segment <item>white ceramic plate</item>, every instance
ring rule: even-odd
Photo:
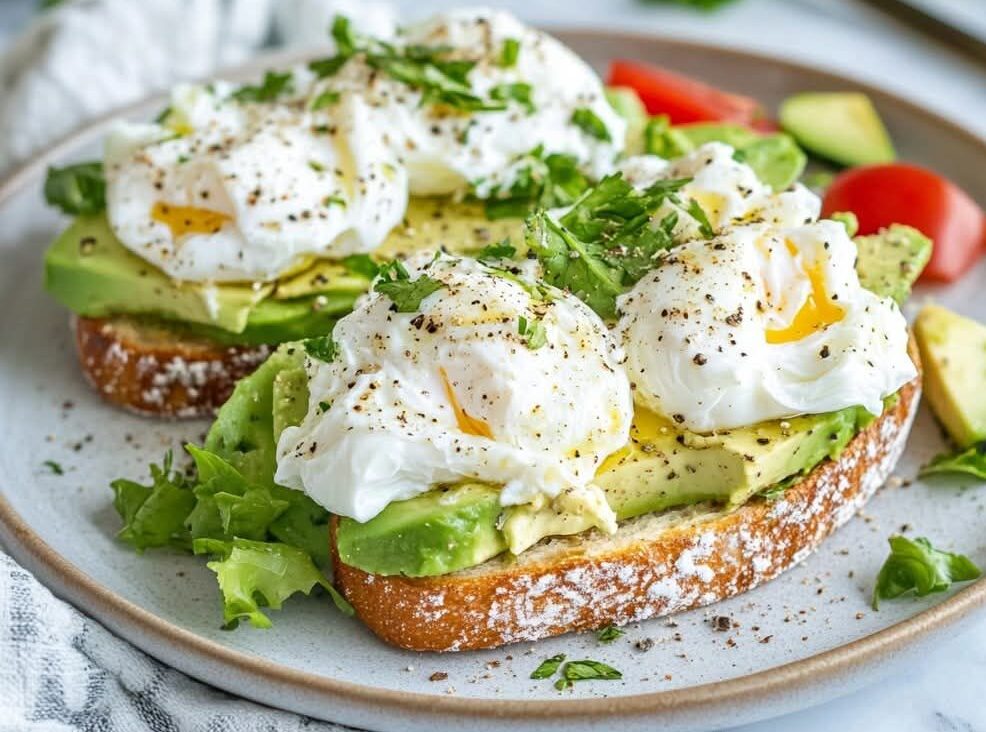
[[[63,221],[42,203],[41,186],[46,164],[95,157],[106,124],[104,120],[27,166],[0,190],[0,537],[11,553],[55,591],[149,653],[195,677],[239,695],[320,718],[384,730],[426,730],[468,723],[473,730],[531,730],[588,728],[604,721],[627,729],[683,729],[736,724],[804,707],[850,690],[883,673],[894,658],[915,653],[986,605],[986,584],[979,582],[956,593],[886,604],[877,614],[867,604],[874,577],[887,552],[886,537],[894,532],[930,536],[939,546],[961,550],[986,566],[982,527],[986,492],[961,481],[930,486],[917,482],[883,489],[860,516],[832,537],[807,562],[755,591],[707,609],[635,625],[617,642],[600,646],[593,635],[570,636],[486,652],[434,655],[401,652],[377,642],[357,621],[341,617],[325,598],[297,599],[274,617],[275,629],[222,631],[215,579],[200,559],[158,551],[139,557],[113,539],[118,524],[107,483],[119,476],[138,477],[169,448],[201,437],[206,423],[163,424],[123,414],[99,402],[80,378],[65,312],[41,291],[41,254]],[[790,91],[859,86],[813,70],[738,52],[652,38],[582,32],[561,35],[595,64],[617,56],[660,62],[775,104]],[[934,166],[986,201],[986,144],[927,112],[870,89],[904,156]],[[622,681],[578,684],[572,692],[557,693],[549,681],[530,681],[529,674],[543,658],[560,652],[607,662],[625,673]],[[985,264],[955,286],[932,294],[959,310],[986,320]],[[943,443],[929,414],[921,412],[897,475],[908,479]],[[717,632],[707,620],[714,615],[730,616],[735,627]],[[65,475],[54,475],[42,465],[48,459],[65,466]],[[151,115],[161,100],[131,110],[137,116]],[[639,651],[636,641],[654,639],[651,650]],[[448,673],[447,680],[429,681],[436,672]]]

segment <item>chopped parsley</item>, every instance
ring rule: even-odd
[[[322,204],[327,207],[334,205],[338,205],[343,208],[347,208],[347,203],[345,199],[341,196],[337,195],[329,195],[322,199]]]
[[[530,679],[543,679],[551,677],[558,669],[566,657],[564,654],[558,654],[543,661],[530,675]]]
[[[500,59],[500,66],[504,68],[510,68],[516,66],[519,57],[520,47],[520,43],[518,39],[514,38],[509,38],[504,41],[501,52]]]
[[[986,440],[963,450],[952,453],[945,453],[937,456],[921,469],[920,473],[921,477],[938,474],[966,474],[982,480],[986,480]]]
[[[612,140],[609,130],[600,118],[589,108],[575,108],[570,121],[577,126],[586,134],[597,139],[608,142]]]
[[[571,687],[576,681],[595,680],[617,680],[622,678],[622,673],[609,665],[601,662],[586,659],[566,663],[562,668],[561,677],[553,684],[559,691]]]
[[[377,276],[380,268],[378,264],[367,254],[354,254],[346,256],[342,261],[342,264],[349,273],[364,277],[371,280]]]
[[[409,274],[403,264],[398,259],[380,268],[377,281],[374,287],[374,291],[387,296],[392,301],[397,312],[408,313],[417,311],[425,298],[443,288],[445,284],[427,275],[420,275],[416,280],[411,280]]]
[[[656,265],[662,252],[674,244],[672,234],[678,217],[673,211],[653,226],[651,216],[666,201],[679,203],[676,193],[688,179],[662,180],[641,191],[636,190],[617,173],[605,178],[581,196],[567,213],[557,220],[543,210],[533,214],[526,222],[527,243],[543,265],[545,281],[556,287],[572,292],[604,318],[616,317],[616,298]]]
[[[695,199],[690,199],[686,211],[698,224],[701,235],[705,238],[713,238],[715,233],[702,206]]]
[[[525,109],[528,114],[533,114],[536,108],[531,97],[532,91],[531,84],[518,82],[518,83],[501,84],[493,87],[490,91],[490,98],[497,101],[515,101]]]
[[[401,48],[381,40],[357,34],[347,17],[336,15],[330,32],[336,44],[337,52],[335,56],[310,62],[309,69],[321,78],[334,75],[353,57],[361,54],[368,65],[422,93],[422,104],[442,105],[461,111],[488,111],[505,109],[506,103],[502,100],[485,100],[474,94],[467,76],[475,65],[474,61],[448,58],[451,48],[444,46],[429,47],[418,45]]]
[[[325,166],[321,163],[314,160],[310,160],[307,165],[314,171],[320,173],[325,171]]]
[[[597,634],[597,638],[600,643],[610,643],[625,635],[624,631],[614,625],[610,625],[600,630]]]
[[[908,539],[902,536],[892,536],[889,540],[891,552],[881,569],[877,578],[872,599],[873,609],[878,609],[879,600],[892,599],[912,591],[919,597],[947,590],[953,582],[963,582],[978,579],[982,572],[968,557],[935,549],[927,538]]]
[[[64,474],[64,470],[62,466],[57,462],[52,460],[47,460],[43,462],[44,466],[49,469],[52,474],[60,476]]]
[[[341,92],[330,90],[318,94],[312,101],[310,105],[310,111],[317,111],[331,106],[335,104],[341,99]]]
[[[571,155],[556,153],[545,155],[543,145],[539,145],[518,160],[514,180],[508,188],[494,188],[485,204],[485,213],[490,220],[509,218],[522,218],[534,209],[548,209],[570,205],[589,187],[589,182],[579,169],[577,159]]]
[[[331,408],[331,402],[321,401],[318,404],[319,415],[326,412]]]
[[[293,75],[291,71],[283,72],[267,71],[259,85],[245,85],[233,92],[232,97],[240,102],[271,102],[283,94],[290,93],[293,89]]]
[[[547,343],[547,336],[546,329],[542,321],[535,319],[529,320],[523,316],[518,317],[518,332],[527,347],[531,350],[536,350]]]
[[[330,333],[326,335],[307,339],[303,342],[306,353],[313,358],[328,363],[333,362],[338,354],[338,348]]]
[[[505,239],[500,242],[488,245],[484,247],[476,253],[475,258],[485,263],[492,260],[511,259],[516,255],[516,247],[510,244],[509,239]]]
[[[44,195],[47,203],[71,215],[83,215],[99,213],[105,209],[105,181],[101,162],[89,162],[71,165],[61,168],[49,167],[44,186]]]

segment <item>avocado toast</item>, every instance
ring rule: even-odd
[[[198,295],[224,286],[252,304],[240,333],[266,333],[256,312],[300,303],[298,329],[278,328],[279,347],[232,391],[201,447],[187,446],[196,468],[187,474],[154,465],[149,486],[122,479],[114,483],[123,539],[139,550],[166,545],[209,555],[223,594],[225,623],[271,624],[263,609],[320,586],[389,643],[417,650],[465,650],[625,622],[706,604],[749,589],[799,561],[858,508],[887,476],[902,448],[919,398],[918,369],[900,307],[931,254],[931,242],[913,228],[895,225],[859,238],[851,214],[821,218],[819,197],[798,181],[806,158],[789,137],[729,124],[675,126],[648,116],[632,93],[610,89],[608,102],[597,79],[564,46],[502,13],[454,10],[387,42],[354,36],[343,18],[332,25],[338,54],[307,67],[320,78],[303,107],[328,107],[341,127],[364,114],[405,113],[407,90],[440,146],[417,139],[398,161],[377,148],[381,203],[408,177],[412,193],[444,193],[451,173],[494,164],[508,142],[514,152],[506,167],[457,190],[467,200],[414,198],[381,247],[325,262],[289,255],[298,242],[258,227],[249,240],[211,214],[189,213],[176,227],[209,226],[208,241],[160,239],[127,247],[187,278],[212,273]],[[312,296],[330,302],[351,279],[360,283],[328,321],[310,327]],[[569,64],[587,90],[572,96],[554,67]],[[273,71],[247,97],[289,82]],[[146,225],[137,220],[114,227],[121,239]],[[339,203],[329,196],[324,220],[338,223]],[[244,272],[268,276],[259,287],[240,284]],[[539,140],[549,125],[564,153]],[[127,172],[139,187],[145,174],[139,164]],[[356,236],[348,229],[337,240],[344,251]],[[211,293],[210,318],[226,313]]]

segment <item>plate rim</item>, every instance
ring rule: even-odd
[[[484,719],[563,720],[595,720],[633,717],[664,712],[683,714],[738,707],[754,698],[761,702],[780,695],[833,683],[850,667],[867,667],[956,624],[986,607],[986,578],[978,580],[937,605],[872,634],[816,654],[746,675],[675,689],[636,694],[553,700],[491,699],[411,692],[365,685],[298,670],[215,642],[162,618],[106,588],[63,555],[57,552],[15,511],[0,488],[0,543],[18,562],[47,577],[49,589],[95,619],[155,659],[162,655],[150,649],[169,647],[198,662],[199,668],[214,663],[233,669],[257,682],[278,684],[325,699],[379,705],[380,711]],[[840,72],[745,48],[644,32],[550,26],[547,31],[567,41],[624,40],[747,59],[810,74],[834,85],[849,85],[871,96],[876,102],[889,101],[979,148],[986,160],[986,139],[963,125],[903,96]],[[24,189],[26,183],[56,158],[96,135],[114,120],[129,116],[164,100],[165,94],[158,94],[103,114],[19,165],[0,182],[0,207]],[[289,51],[265,55],[216,74],[234,77],[252,74],[268,65],[296,62],[312,56],[312,52]],[[223,681],[182,669],[190,676],[223,688]],[[128,629],[139,631],[150,642],[135,642]]]

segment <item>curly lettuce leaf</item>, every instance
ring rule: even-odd
[[[309,595],[316,586],[323,588],[332,598],[339,610],[348,615],[353,615],[353,609],[328,581],[304,550],[281,543],[262,542],[237,538],[227,542],[210,539],[197,539],[192,546],[196,554],[211,554],[216,558],[206,564],[216,575],[223,597],[225,626],[233,629],[244,619],[257,628],[271,628],[271,621],[260,608],[280,609],[285,601],[296,593]]]
[[[980,569],[966,556],[942,551],[933,547],[927,538],[908,539],[902,536],[894,536],[889,539],[891,552],[878,574],[872,600],[873,608],[877,609],[881,599],[893,599],[911,591],[918,597],[946,591],[953,582],[963,582],[978,579],[981,575]]]
[[[141,553],[148,548],[170,546],[189,549],[190,536],[184,521],[195,505],[196,500],[189,481],[179,473],[172,471],[172,456],[169,451],[160,466],[155,464],[150,465],[151,485],[145,485],[126,479],[119,479],[110,483],[115,495],[114,506],[123,520],[123,526],[116,536]]]
[[[296,345],[281,347],[256,373],[240,382],[207,436],[206,447],[186,446],[195,463],[195,479],[172,472],[170,454],[162,466],[151,466],[152,482],[147,486],[124,479],[114,481],[115,505],[125,524],[119,536],[137,549],[166,546],[220,556],[211,568],[217,573],[226,602],[228,620],[246,616],[255,625],[269,625],[267,618],[250,604],[277,607],[294,592],[309,592],[316,583],[333,593],[319,568],[329,568],[328,512],[303,493],[280,486],[273,482],[275,441],[274,412],[280,409],[275,394],[277,383],[287,390],[283,377],[304,369],[304,350]],[[307,391],[292,395],[291,401],[307,400]],[[282,582],[273,580],[275,570],[285,573]],[[297,416],[281,418],[297,423]]]

